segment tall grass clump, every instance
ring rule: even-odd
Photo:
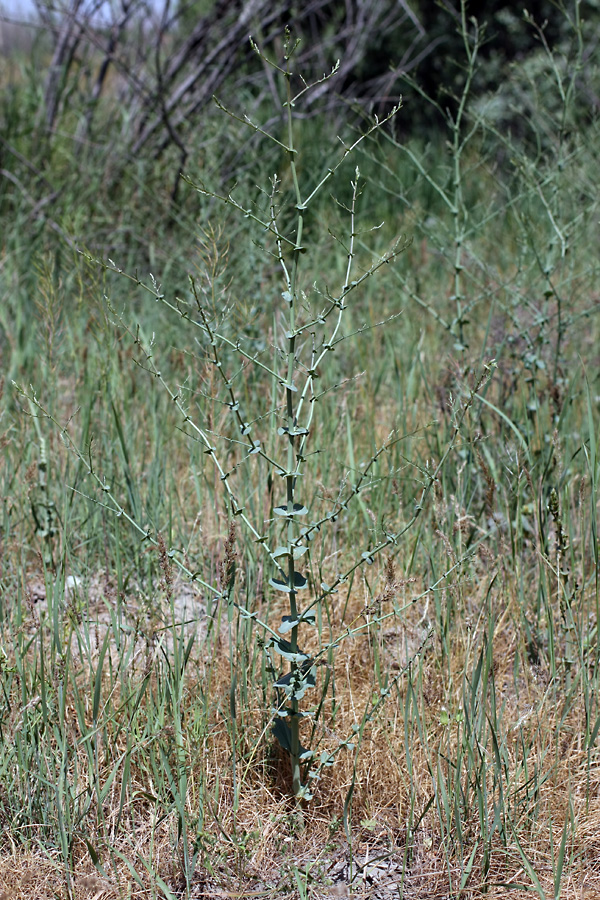
[[[575,726],[566,724],[582,702],[585,722],[598,720],[593,696],[597,684],[596,629],[597,583],[595,529],[597,494],[588,460],[597,445],[597,410],[591,414],[585,357],[589,334],[598,334],[597,263],[590,261],[598,204],[588,176],[597,164],[597,123],[587,89],[594,72],[588,47],[599,31],[597,19],[583,20],[581,3],[565,5],[561,43],[550,46],[543,26],[525,13],[523,26],[535,30],[540,48],[525,61],[512,63],[511,77],[495,94],[473,96],[484,32],[462,2],[458,24],[464,47],[457,92],[444,104],[422,91],[417,79],[406,79],[408,110],[412,98],[432,106],[447,142],[423,147],[398,139],[391,129],[381,132],[379,152],[365,151],[379,171],[381,187],[392,195],[414,224],[414,256],[427,268],[427,281],[414,265],[399,266],[390,272],[429,328],[453,346],[454,363],[445,377],[444,396],[448,397],[486,355],[497,360],[498,373],[481,393],[470,421],[469,442],[461,447],[462,466],[443,470],[436,498],[437,533],[451,559],[470,547],[493,552],[517,578],[517,601],[510,615],[525,648],[513,658],[516,696],[525,670],[545,672],[545,695],[561,712],[550,730],[540,720],[532,733],[517,719],[518,744],[511,749],[496,677],[499,612],[487,605],[472,611],[482,626],[481,647],[465,641],[461,672],[454,670],[456,627],[469,603],[459,582],[436,602],[436,617],[447,690],[442,718],[445,736],[428,757],[435,809],[449,849],[445,856],[450,882],[461,892],[471,878],[474,859],[481,851],[484,881],[490,870],[492,845],[498,840],[518,854],[538,896],[547,896],[529,855],[523,826],[550,835],[554,896],[559,896],[570,844],[576,831],[571,802],[559,811],[541,808],[538,792],[553,765],[560,768]],[[464,824],[478,818],[477,849],[466,837]],[[593,752],[588,726],[582,723],[584,753]],[[459,855],[461,876],[453,880],[452,861]],[[428,745],[424,731],[418,731],[422,746]],[[422,716],[416,705],[413,710],[418,725]],[[575,564],[574,545],[583,550]]]

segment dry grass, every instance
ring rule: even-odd
[[[518,634],[519,604],[515,582],[506,574],[487,592],[493,573],[503,568],[497,558],[460,586],[462,626],[453,630],[450,660],[444,662],[438,640],[433,637],[376,716],[365,726],[358,756],[345,749],[316,788],[314,800],[300,812],[290,800],[289,761],[264,732],[264,713],[260,685],[249,683],[244,733],[238,733],[238,786],[232,783],[230,724],[227,715],[231,674],[225,624],[212,651],[201,637],[187,666],[182,702],[188,781],[186,805],[191,814],[204,794],[203,854],[193,881],[192,897],[297,897],[294,871],[309,871],[308,897],[348,896],[349,848],[343,825],[344,803],[353,785],[349,833],[356,874],[352,896],[395,897],[401,881],[405,898],[454,896],[472,852],[471,871],[460,896],[530,896],[531,880],[523,865],[524,852],[549,897],[565,818],[570,806],[573,826],[561,897],[591,898],[600,892],[600,768],[584,746],[583,700],[576,691],[568,711],[562,710],[565,689],[553,683],[545,663],[530,664],[522,634]],[[461,731],[452,715],[464,705],[465,673],[470,678],[491,617],[493,623],[493,674],[507,755],[513,767],[505,776],[515,795],[524,790],[523,746],[537,786],[512,822],[519,839],[491,839],[486,872],[482,870],[484,845],[476,804],[463,811],[463,848],[452,842],[434,802],[420,819],[435,790],[437,765],[448,774],[448,761],[461,757]],[[158,791],[142,756],[131,766],[124,815],[119,814],[121,785],[117,780],[104,801],[97,833],[89,820],[80,837],[74,836],[71,860],[71,899],[162,896],[157,875],[176,897],[184,886],[175,845],[176,817],[150,800]],[[374,655],[377,649],[391,673],[404,664],[408,647],[422,634],[426,599],[412,606],[408,601],[420,592],[419,585],[396,574],[395,598],[406,611],[393,619],[393,630],[379,623],[348,640],[335,659],[335,724],[316,731],[320,746],[332,749],[360,720],[376,689]],[[59,852],[41,844],[32,823],[29,853],[12,840],[7,821],[0,859],[0,885],[7,899],[66,897],[64,863]],[[152,672],[147,698],[161,685],[161,643],[139,627],[139,676]],[[365,620],[374,610],[362,585],[355,585],[341,622],[341,600],[331,611],[334,628]],[[86,753],[76,711],[86,690],[83,676],[79,697],[70,692],[67,702],[68,741],[79,750],[71,764],[86,773]],[[106,783],[126,743],[123,731],[102,750],[98,783]],[[405,723],[408,681],[413,685],[424,742],[420,739],[414,711]],[[119,708],[118,685],[105,677],[101,702]],[[198,698],[211,685],[204,702],[209,711],[202,735],[196,729]],[[101,877],[91,865],[86,840],[110,866]],[[23,714],[17,701],[4,731],[20,727]],[[154,736],[175,754],[170,724]],[[85,675],[85,661],[74,652],[71,666]],[[419,826],[406,843],[410,813]],[[138,716],[153,715],[143,699]],[[277,623],[280,610],[271,608],[269,621]],[[518,682],[514,678],[516,656],[521,659]],[[78,789],[84,794],[89,786],[79,776]],[[92,602],[83,616],[99,612]],[[94,639],[97,657],[103,636]],[[135,879],[124,859],[135,867]]]

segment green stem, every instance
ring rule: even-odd
[[[287,507],[289,514],[287,528],[289,604],[292,621],[297,619],[298,612],[294,587],[296,574],[293,550],[296,533],[296,526],[292,514],[294,509],[295,495],[296,439],[295,431],[296,421],[293,384],[295,363],[296,337],[295,306],[297,286],[297,276],[303,229],[303,211],[295,161],[291,87],[291,72],[287,63],[287,106],[288,152],[298,211],[296,237],[288,288],[290,298],[287,358],[286,411],[287,412],[288,444],[286,485]],[[299,704],[296,697],[292,695],[290,720],[291,740],[290,753],[294,796],[299,797],[302,788],[300,765]],[[298,653],[298,625],[291,629],[290,641],[292,653]],[[292,679],[299,665],[294,660],[291,664]]]

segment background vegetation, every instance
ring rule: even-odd
[[[600,20],[596,3],[531,4],[529,17],[517,18],[511,5],[379,3],[209,3],[153,10],[138,5],[39,7],[41,26],[25,32],[3,22],[0,110],[1,591],[0,596],[0,894],[11,898],[54,897],[344,896],[349,893],[380,897],[514,895],[593,897],[599,892],[598,530],[599,431],[597,46]],[[403,96],[403,108],[338,167],[306,216],[300,290],[316,306],[344,279],[352,235],[355,278],[383,257],[401,234],[407,248],[363,283],[345,312],[344,341],[327,363],[304,489],[312,519],[335,513],[310,550],[310,596],[361,560],[352,575],[321,603],[312,651],[332,645],[318,673],[317,709],[303,726],[311,747],[334,758],[303,808],[292,801],[289,759],[271,735],[278,661],[265,652],[259,619],[275,629],[285,612],[253,536],[242,528],[204,446],[189,437],[154,368],[219,442],[244,504],[272,536],[279,488],[272,469],[242,467],[225,392],[202,335],[140,287],[191,302],[191,274],[231,340],[270,365],[282,349],[281,273],[255,216],[268,215],[273,173],[278,174],[281,215],[291,228],[295,206],[280,79],[246,41],[251,32],[269,57],[281,64],[287,23],[302,38],[293,67],[312,83],[341,60],[335,75],[309,89],[295,111],[296,165],[308,190],[327,176],[348,147]],[[223,362],[267,441],[279,427],[277,386],[222,345]],[[402,437],[370,468],[365,490],[337,512],[341,500],[392,431]],[[432,489],[413,526],[379,557],[368,556],[386,534],[402,532],[434,471]],[[357,228],[348,225],[357,165],[364,185],[355,198]],[[140,355],[131,335],[152,351],[152,363]],[[244,117],[277,139],[267,141]]]

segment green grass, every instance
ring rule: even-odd
[[[0,889],[8,897],[187,897],[224,890],[246,896],[325,896],[328,881],[372,891],[379,880],[406,898],[427,892],[475,897],[500,891],[566,898],[597,887],[598,693],[598,397],[597,124],[582,117],[563,134],[564,109],[578,108],[567,90],[562,103],[548,99],[542,152],[508,138],[465,97],[465,120],[430,142],[401,142],[383,127],[341,164],[305,213],[293,185],[305,199],[340,160],[340,146],[324,124],[300,120],[296,155],[277,146],[241,169],[234,199],[267,222],[274,165],[282,182],[271,234],[226,201],[233,180],[220,184],[218,160],[189,175],[172,207],[173,167],[120,160],[110,178],[93,146],[74,171],[76,148],[64,135],[29,192],[55,184],[60,195],[38,212],[15,182],[3,181],[0,200],[3,223],[0,342],[4,373],[0,405],[1,562],[0,625]],[[294,574],[300,530],[277,525],[286,480],[317,528],[303,567],[317,627],[298,626],[297,640],[314,665],[314,687],[291,701],[300,741],[316,753],[307,767],[271,736],[280,696],[272,685],[288,671],[268,638],[295,609],[269,582],[277,572],[263,546],[283,545]],[[303,385],[313,339],[290,348],[288,308],[281,294],[292,286],[298,323],[348,282],[349,251],[355,280],[386,253],[399,233],[411,244],[361,283],[343,312],[340,342],[318,370],[302,477],[291,483],[300,443],[287,461],[281,405],[298,400],[271,373],[284,367]],[[30,159],[33,148],[17,103],[4,108],[12,142]],[[216,110],[206,134],[243,143],[244,129]],[[242,453],[236,402],[265,453]],[[309,768],[319,771],[309,803],[292,801]],[[299,206],[306,254],[296,249]]]

